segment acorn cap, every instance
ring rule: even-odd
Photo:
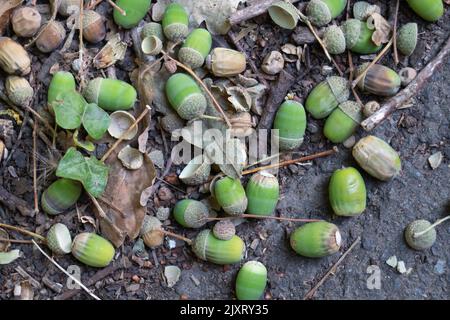
[[[350,91],[348,87],[348,80],[342,77],[335,76],[331,76],[326,79],[327,83],[328,83],[330,88],[338,103],[342,103],[348,100],[350,95]]]
[[[433,228],[428,231],[424,234],[418,237],[414,237],[414,235],[425,230],[432,225],[429,221],[421,219],[422,220],[416,220],[412,222],[406,227],[405,232],[405,239],[408,245],[412,248],[416,250],[424,250],[429,248],[435,243],[436,239],[436,230]]]
[[[299,18],[297,11],[297,9],[292,3],[284,1],[280,1],[273,4],[268,8],[268,12],[272,20],[279,26],[283,28],[291,30],[295,28],[298,22]]]
[[[381,11],[379,6],[377,5],[373,5],[365,1],[357,1],[353,6],[353,14],[354,18],[360,20],[360,21],[364,21],[370,16],[374,13],[380,13]]]
[[[211,49],[212,43],[212,38],[210,33],[205,29],[201,28],[197,28],[192,31],[186,39],[182,47],[179,51],[178,56],[181,62],[187,65],[192,69],[198,68],[202,66]]]
[[[407,23],[399,29],[397,37],[397,46],[399,50],[402,54],[406,56],[410,56],[414,51],[416,47],[418,39],[418,27],[417,23]]]
[[[329,8],[326,3],[320,0],[311,0],[306,7],[306,14],[312,23],[318,27],[326,25],[331,22],[332,18],[331,12]]]
[[[161,221],[156,218],[152,216],[146,215],[144,218],[140,231],[140,235],[142,236],[144,242],[148,247],[153,248],[160,246],[164,240],[164,234],[158,230],[162,230],[162,225]]]
[[[46,241],[47,239],[47,245],[51,251],[55,254],[60,255],[67,254],[71,252],[72,240],[69,229],[68,230],[67,226],[61,223],[55,223],[50,229],[47,234]]]
[[[338,107],[340,109],[354,121],[359,124],[362,120],[362,114],[360,105],[357,102],[348,100],[340,104]]]
[[[163,46],[162,42],[160,38],[154,35],[152,35],[143,39],[141,43],[141,49],[144,54],[154,56],[154,55],[158,55],[161,51],[163,47]]]
[[[360,20],[354,19],[349,19],[344,22],[342,26],[342,29],[344,33],[347,48],[350,49],[354,47],[358,41],[361,33],[361,26],[362,22]]]
[[[209,211],[207,207],[201,202],[196,200],[188,199],[184,199],[177,202],[173,210],[173,214],[176,221],[184,227],[189,228],[200,228],[208,222],[205,218],[209,217]]]
[[[196,50],[192,48],[186,47],[181,47],[179,51],[178,56],[181,62],[188,66],[192,69],[194,69],[198,68],[202,66],[205,60],[205,58]]]
[[[265,266],[260,262],[256,261],[247,261],[241,268],[238,273],[236,280],[236,296],[238,300],[255,300],[260,299],[265,289],[267,282],[267,270]]]
[[[188,185],[199,185],[207,181],[210,174],[211,168],[210,162],[207,157],[203,155],[198,156],[193,158],[186,166],[179,175],[179,179],[184,183]]]
[[[163,31],[161,24],[154,22],[150,22],[145,24],[142,28],[141,33],[141,39],[145,39],[147,37],[151,36],[155,36],[159,38],[162,42],[165,39]]]
[[[5,87],[8,97],[15,105],[24,107],[28,105],[33,97],[34,91],[30,84],[25,78],[16,76],[8,76],[5,82]]]
[[[74,13],[79,11],[81,0],[61,0],[57,9],[59,14],[63,16],[67,17]]]
[[[370,101],[366,103],[363,108],[363,113],[365,117],[369,117],[379,110],[381,108],[380,104],[376,101]]]
[[[335,25],[334,25],[327,27],[324,33],[323,37],[323,41],[326,47],[330,54],[340,54],[344,52],[345,52],[346,46],[346,40],[343,32],[341,28]]]
[[[221,220],[216,223],[213,228],[213,234],[217,239],[224,240],[229,240],[234,236],[236,232],[235,227],[231,220]]]

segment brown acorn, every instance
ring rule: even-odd
[[[80,8],[80,4],[82,0],[60,0],[60,2],[58,8],[58,13],[63,16],[67,17],[76,12],[78,12],[79,8]]]
[[[36,46],[41,52],[46,53],[51,52],[60,46],[64,40],[66,36],[66,31],[62,23],[57,21],[50,21],[43,26],[38,37],[36,41]]]
[[[21,45],[13,40],[7,37],[0,37],[0,68],[4,71],[9,74],[16,75],[27,75],[31,70],[31,61],[29,55]]]
[[[85,39],[89,42],[93,43],[97,43],[101,41],[105,38],[106,34],[106,29],[104,21],[102,16],[96,12],[92,10],[87,10],[83,12],[83,35]]]
[[[34,8],[30,7],[21,7],[13,12],[11,19],[12,27],[16,35],[23,37],[31,37],[36,34],[40,27],[41,23],[41,16],[38,11]]]
[[[379,64],[375,64],[367,71],[365,75],[358,83],[358,87],[362,90],[369,93],[376,95],[383,96],[392,96],[396,94],[399,90],[401,85],[401,80],[398,74],[393,70],[389,68]],[[369,63],[365,63],[357,69],[357,75],[359,76],[369,65]]]

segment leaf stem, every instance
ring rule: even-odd
[[[0,227],[13,230],[19,232],[33,237],[38,239],[43,242],[46,243],[46,239],[42,236],[38,234],[27,230],[22,228],[6,224],[2,223],[0,223]]]
[[[160,232],[168,236],[170,236],[183,241],[189,244],[190,245],[192,245],[193,241],[190,239],[185,237],[171,232],[163,229],[160,230]]]

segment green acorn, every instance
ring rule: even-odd
[[[222,240],[215,238],[211,230],[207,229],[200,232],[196,237],[193,243],[192,248],[197,257],[205,261],[207,261],[221,265],[232,264],[240,262],[244,256],[245,252],[245,244],[241,238],[235,235],[229,240]]]
[[[410,56],[414,51],[417,45],[418,37],[418,27],[417,23],[407,23],[399,29],[397,37],[397,47],[402,54],[406,56]]]
[[[184,7],[177,3],[173,3],[168,5],[163,16],[162,25],[164,33],[167,38],[172,41],[177,41],[187,36],[189,31],[188,28],[189,23],[189,19],[188,14],[184,8]]]
[[[316,119],[321,119],[326,117],[341,103],[347,101],[350,95],[350,92],[347,79],[335,76],[331,76],[314,88],[308,96],[305,105],[307,111]]]
[[[149,22],[144,25],[141,30],[141,38],[142,40],[146,38],[147,37],[154,36],[158,37],[163,42],[165,38],[163,30],[161,24],[154,22]]]
[[[82,191],[82,187],[80,183],[76,181],[64,178],[61,178],[52,183],[43,193],[41,199],[41,205],[43,209],[47,214],[52,215],[56,215],[61,213],[65,211],[71,207],[76,203],[80,196]]]
[[[140,234],[144,242],[147,246],[151,248],[155,248],[163,244],[164,238],[164,233],[160,232],[162,229],[162,224],[160,220],[153,216],[145,215],[140,231]]]
[[[218,47],[213,49],[206,59],[206,67],[217,77],[230,77],[235,76],[245,71],[246,67],[246,56],[241,52],[231,49]]]
[[[313,222],[307,223],[297,229],[291,234],[290,243],[293,250],[298,254],[307,257],[313,258],[324,257],[335,253],[339,251],[341,244],[341,235],[337,226],[331,223],[323,221]]]
[[[268,172],[263,171],[256,173],[252,176],[247,184],[246,189],[246,193],[248,200],[247,213],[252,214],[266,216],[272,215],[275,209],[278,202],[279,196],[279,186],[277,178]]]
[[[193,158],[186,166],[179,175],[179,179],[184,183],[188,185],[199,185],[205,183],[208,179],[211,169],[211,165],[209,160],[203,155],[198,156]]]
[[[417,14],[425,20],[430,22],[434,22],[438,20],[443,16],[444,12],[444,6],[442,0],[406,0],[409,5],[413,10]]]
[[[224,177],[215,182],[214,187],[214,195],[218,203],[228,215],[239,215],[244,213],[247,207],[248,201],[246,196],[245,191],[239,179],[235,179],[228,177]]]
[[[348,139],[356,130],[362,120],[362,115],[361,108],[357,102],[351,101],[347,101],[342,103],[335,109],[333,111],[326,120],[324,127],[324,134],[328,139],[334,143],[341,143]]]
[[[34,91],[30,84],[25,78],[17,76],[7,76],[5,83],[5,88],[8,98],[17,106],[25,107],[30,103],[33,97]]]
[[[267,282],[267,270],[265,266],[260,262],[256,261],[247,261],[241,268],[238,273],[236,280],[236,296],[238,300],[256,300],[260,299],[264,292]]]
[[[306,14],[310,20],[313,24],[319,27],[326,25],[331,22],[331,20],[339,16],[344,10],[346,8],[347,0],[311,0],[308,4],[306,8]]]
[[[387,67],[377,64],[375,64],[368,70],[363,78],[358,82],[358,86],[361,90],[375,95],[384,96],[392,96],[396,94],[399,90],[401,86],[401,79],[399,75],[393,70]],[[369,63],[366,63],[357,68],[357,77],[369,66]]]
[[[198,68],[202,66],[211,49],[212,43],[212,39],[211,35],[207,30],[202,28],[199,28],[192,31],[186,39],[182,47],[179,51],[178,56],[180,61],[192,69]]]
[[[412,248],[416,250],[424,250],[429,248],[435,243],[436,239],[436,231],[433,227],[424,233],[419,236],[415,235],[429,228],[432,225],[429,221],[421,219],[422,220],[416,220],[410,223],[405,230],[405,239],[408,245]]]
[[[60,255],[67,254],[71,252],[72,242],[70,232],[66,225],[59,223],[55,223],[50,229],[47,234],[46,240],[47,245],[50,250],[55,254]]]
[[[380,13],[380,7],[377,5],[373,5],[365,1],[357,1],[353,6],[353,14],[354,18],[359,20],[362,21],[366,21],[366,19],[374,13]]]
[[[278,139],[280,150],[292,150],[300,146],[303,141],[306,128],[306,114],[303,105],[298,102],[291,100],[289,100],[282,103],[277,112],[274,121],[273,129],[279,130],[275,134]]]
[[[207,105],[207,101],[200,88],[192,77],[183,73],[175,73],[167,80],[165,88],[166,94],[170,104],[173,107],[180,117],[186,120],[191,120],[201,115],[205,112]]]
[[[356,19],[349,19],[343,23],[342,28],[345,36],[346,42],[346,48],[356,53],[361,54],[372,54],[378,52],[383,46],[377,46],[372,40],[372,36],[375,30],[370,30],[366,23]]]
[[[360,173],[355,168],[349,167],[348,168],[336,170],[331,177],[329,185],[329,198],[331,206],[335,214],[339,216],[356,216],[362,213],[366,208],[366,189],[364,180]]]
[[[83,93],[84,96],[89,103],[95,103],[100,107],[108,111],[127,110],[133,107],[137,98],[137,93],[134,87],[123,81],[115,79],[95,78],[88,83]]]
[[[65,92],[72,91],[76,91],[76,85],[74,76],[69,72],[62,71],[58,71],[58,72],[54,74],[50,83],[48,90],[47,98],[47,102],[49,106],[56,100],[59,95]]]
[[[297,9],[292,3],[284,1],[280,1],[272,4],[268,9],[269,15],[274,22],[279,26],[283,28],[291,30],[295,28],[298,22],[299,18],[297,11]]]
[[[126,15],[122,15],[120,11],[115,8],[114,9],[113,17],[116,24],[126,29],[130,29],[138,25],[141,20],[145,17],[150,8],[151,0],[135,0],[131,1],[127,0],[116,0],[117,7],[118,6],[126,12]]]
[[[346,48],[346,43],[345,36],[341,28],[335,25],[333,25],[326,28],[323,37],[323,42],[327,49],[330,54],[341,54],[345,52]]]
[[[75,237],[72,246],[72,254],[76,259],[85,264],[92,267],[104,267],[108,266],[114,257],[115,253],[115,250],[113,246],[109,241],[102,237],[94,233],[81,233]]]
[[[231,220],[220,220],[214,225],[213,230],[213,234],[217,239],[222,240],[228,240],[232,239],[236,232],[235,227],[235,226]]]
[[[381,139],[374,136],[366,136],[357,142],[352,151],[353,156],[360,166],[368,173],[379,180],[386,181],[398,175],[401,170],[401,161],[397,152],[387,143]]]
[[[184,199],[177,202],[173,210],[173,214],[175,219],[178,223],[184,227],[189,228],[200,228],[208,222],[206,219],[209,215],[209,211],[207,207],[201,202],[196,200],[188,199]]]

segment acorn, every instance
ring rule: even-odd
[[[186,120],[191,120],[201,115],[205,112],[207,105],[207,101],[200,88],[192,77],[183,73],[175,73],[167,80],[165,88],[166,94],[170,104],[180,117]]]
[[[292,150],[300,146],[303,141],[306,128],[306,114],[303,105],[298,102],[291,100],[289,100],[282,103],[277,112],[274,121],[273,129],[278,130],[279,133],[275,132],[275,136],[278,140],[280,150]]]
[[[145,215],[140,231],[140,235],[141,235],[144,242],[148,247],[153,248],[157,247],[163,244],[164,240],[164,234],[161,232],[162,228],[162,224],[160,220],[153,216]]]
[[[116,24],[126,29],[130,29],[138,25],[141,20],[145,17],[150,8],[151,0],[135,0],[131,1],[127,0],[117,0],[116,5],[125,11],[126,15],[122,15],[122,13],[116,8],[114,8],[113,17]]]
[[[350,95],[350,91],[348,85],[348,80],[342,77],[331,76],[314,88],[310,93],[307,98],[305,106],[307,111],[316,119],[321,119],[326,117],[341,103],[347,101]]]
[[[127,110],[133,107],[137,98],[137,93],[134,87],[123,81],[115,79],[103,78],[95,78],[89,82],[84,90],[83,95],[89,103],[95,103],[100,107],[108,111]]]
[[[331,206],[335,214],[339,216],[356,216],[361,214],[366,208],[366,202],[367,194],[364,180],[360,173],[354,167],[347,167],[347,168],[336,170],[331,177],[329,185],[329,198]]]
[[[323,38],[323,42],[327,49],[330,54],[341,54],[345,52],[346,48],[346,42],[344,33],[341,28],[335,25],[334,25],[327,27],[324,32]]]
[[[64,71],[59,71],[54,74],[51,81],[48,89],[47,98],[47,104],[50,106],[56,100],[58,96],[66,92],[75,91],[76,87],[75,79],[72,73]]]
[[[50,21],[42,26],[41,30],[36,40],[36,46],[41,52],[46,53],[52,52],[60,46],[64,40],[66,36],[66,31],[62,23],[58,21]]]
[[[80,183],[76,181],[64,178],[60,178],[51,184],[43,193],[41,199],[41,205],[43,209],[47,214],[52,215],[56,215],[61,213],[65,211],[71,207],[76,203],[80,196],[82,191],[82,187]]]
[[[248,200],[247,211],[248,214],[252,214],[266,216],[272,215],[275,209],[278,202],[279,196],[279,184],[277,178],[273,175],[267,172],[264,171],[253,174],[246,186],[246,195]]]
[[[226,48],[222,48],[218,47],[213,49],[206,59],[206,66],[215,76],[220,77],[230,77],[235,76],[245,71],[246,67],[246,56],[241,52],[234,50]]]
[[[106,34],[106,27],[102,16],[96,12],[92,10],[87,10],[83,12],[83,36],[88,42],[93,43],[97,43],[101,41],[105,38]]]
[[[268,12],[272,20],[279,26],[283,28],[291,30],[296,27],[299,19],[299,16],[297,12],[297,9],[292,3],[285,1],[274,2],[268,9]]]
[[[55,223],[50,229],[47,234],[46,238],[48,247],[54,254],[61,255],[67,254],[71,252],[72,240],[69,229],[68,230],[67,226],[61,223]]]
[[[240,262],[244,256],[245,252],[245,244],[241,238],[236,235],[229,240],[220,240],[215,237],[210,229],[207,229],[200,232],[196,237],[192,246],[192,249],[196,256],[202,260],[221,265],[232,264]]]
[[[381,11],[379,6],[374,4],[373,5],[365,1],[357,1],[353,6],[353,14],[354,18],[359,20],[362,21],[366,21],[366,19],[374,13],[380,13]]]
[[[425,20],[430,22],[434,22],[438,20],[443,16],[444,12],[444,6],[442,0],[406,0],[409,5],[413,10],[418,15]]]
[[[213,228],[213,234],[217,239],[222,240],[228,240],[232,239],[236,232],[235,227],[235,226],[231,220],[221,220],[216,223]]]
[[[435,243],[436,239],[436,230],[433,228],[430,229],[423,234],[416,235],[428,229],[431,225],[430,221],[425,220],[421,219],[420,220],[416,220],[410,223],[406,228],[404,233],[407,244],[412,248],[416,250],[424,250],[429,248]]]
[[[267,270],[265,266],[260,262],[256,261],[247,261],[241,268],[238,273],[236,280],[236,296],[238,300],[259,300],[263,294],[266,287],[267,281]]]
[[[76,12],[78,12],[80,8],[80,4],[82,0],[60,0],[60,2],[58,8],[58,13],[66,18]]]
[[[418,27],[417,23],[407,23],[400,28],[398,32],[397,39],[397,48],[402,54],[406,56],[410,56],[414,51],[417,45],[418,37]]]
[[[290,243],[293,250],[298,254],[307,257],[313,258],[324,257],[338,252],[340,248],[342,239],[338,227],[334,224],[323,221],[313,222],[307,223],[297,229],[291,234]]]
[[[200,228],[208,222],[206,219],[209,215],[209,211],[207,207],[201,202],[196,200],[188,199],[184,199],[177,202],[173,210],[173,214],[175,219],[178,223],[184,227],[189,228]]]
[[[348,139],[356,130],[362,120],[362,115],[361,108],[357,102],[351,101],[347,101],[342,103],[335,109],[332,112],[326,120],[324,127],[324,134],[328,139],[334,143],[341,143]]]
[[[39,12],[35,8],[31,7],[20,7],[14,11],[11,17],[11,21],[12,27],[16,35],[20,37],[31,37],[36,34],[40,27],[41,23],[41,16]]]
[[[377,137],[369,135],[359,140],[353,148],[352,153],[353,156],[358,163],[367,173],[376,178],[383,181],[387,181],[399,174],[401,170],[401,161],[398,154],[388,143]]]
[[[372,54],[378,52],[383,46],[377,46],[372,40],[372,36],[375,30],[370,30],[366,23],[356,19],[349,19],[343,23],[342,27],[341,27],[344,33],[346,41],[346,48],[350,50],[355,53],[362,54]]]
[[[246,210],[248,202],[244,189],[239,179],[234,179],[230,177],[226,176],[216,181],[214,185],[214,195],[218,203],[228,215],[239,215],[243,214]]]
[[[306,7],[306,14],[311,22],[315,25],[319,27],[326,25],[331,22],[331,20],[339,16],[344,10],[346,8],[347,0],[311,0]]]
[[[180,61],[192,69],[198,68],[202,66],[211,49],[212,43],[212,39],[211,35],[207,30],[202,28],[199,28],[192,31],[186,39],[182,47],[179,51],[178,56]]]
[[[15,105],[23,107],[27,106],[33,98],[34,90],[26,79],[22,77],[14,76],[7,76],[5,83],[5,89],[8,97]]]
[[[104,267],[108,266],[114,257],[115,253],[115,250],[113,246],[109,241],[102,237],[94,233],[82,233],[77,235],[73,241],[72,248],[72,254],[76,259],[85,264],[92,267]]]
[[[399,90],[401,86],[401,80],[399,75],[393,70],[389,68],[379,64],[375,64],[367,71],[365,75],[358,83],[358,88],[364,91],[375,95],[382,96],[392,96],[396,94]],[[366,63],[357,68],[357,77],[369,66],[369,63]]]
[[[189,29],[188,30],[189,20],[188,14],[183,6],[177,3],[170,3],[167,7],[164,13],[162,21],[162,25],[165,36],[170,40],[174,42],[184,38],[188,35]]]
[[[154,22],[149,22],[144,25],[141,30],[141,39],[145,39],[147,37],[154,36],[158,37],[163,42],[165,38],[161,24]]]
[[[0,37],[0,68],[7,73],[13,75],[27,75],[31,70],[31,61],[29,56],[25,49],[18,43],[11,39],[6,37]]]
[[[203,155],[198,156],[193,158],[186,166],[179,175],[179,179],[184,183],[188,185],[199,185],[205,183],[208,179],[211,169],[211,165],[209,160]]]

